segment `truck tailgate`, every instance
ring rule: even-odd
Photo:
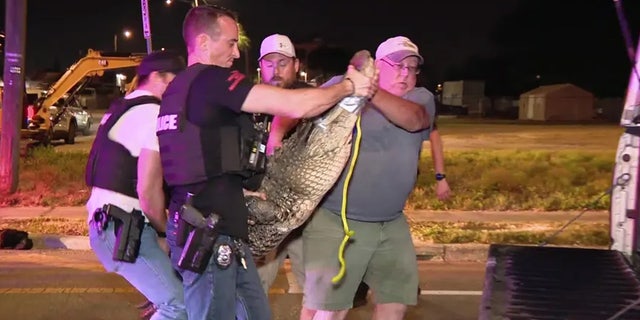
[[[622,253],[611,250],[557,247],[544,247],[505,245],[490,245],[486,267],[485,280],[479,315],[479,319],[574,319],[587,320],[591,319],[606,320],[640,299],[640,283],[638,276]],[[630,309],[615,319],[640,319],[640,307],[635,307]]]

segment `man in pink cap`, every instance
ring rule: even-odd
[[[344,234],[341,216],[344,183],[349,168],[345,168],[341,177],[328,194],[308,223],[303,232],[305,278],[303,308],[300,319],[344,319],[353,304],[353,298],[361,282],[365,282],[373,291],[375,307],[373,319],[399,320],[404,317],[408,305],[417,305],[418,276],[416,256],[408,224],[403,213],[404,205],[416,182],[416,176],[422,144],[429,138],[435,113],[435,105],[433,94],[423,87],[416,87],[416,77],[424,60],[415,44],[406,37],[393,37],[380,44],[376,52],[376,65],[379,70],[379,89],[361,115],[361,141],[357,161],[349,183],[346,216],[349,229],[355,232],[345,250],[346,272],[339,284],[332,284],[332,278],[339,273],[338,254]],[[332,85],[342,77],[335,77],[323,85]]]
[[[416,80],[415,76],[411,77],[411,70],[407,69],[406,78],[402,75],[402,60],[410,60],[413,56],[417,61],[417,65],[423,64],[423,57],[419,55],[417,46],[406,37],[398,36],[387,40],[380,45],[376,53],[376,57],[387,65],[400,70],[395,73],[385,72],[385,76],[381,76],[380,84],[381,88],[389,88],[388,90],[396,95],[403,96],[407,89],[414,88]],[[431,105],[433,105],[433,111],[428,110],[429,115],[434,119],[428,131],[432,161],[434,165],[434,178],[436,182],[435,190],[437,198],[441,200],[445,200],[449,198],[451,193],[450,188],[446,179],[444,160],[443,144],[437,127],[435,109],[435,102],[432,93],[427,91]],[[369,288],[364,281],[358,288],[354,301],[354,307],[360,306],[366,304],[366,295]],[[415,75],[419,74],[420,69],[415,69]],[[396,73],[400,77],[395,77]]]

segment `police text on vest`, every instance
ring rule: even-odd
[[[157,122],[157,126],[156,131],[158,132],[174,130],[178,130],[178,114],[166,114],[168,115],[159,116]]]

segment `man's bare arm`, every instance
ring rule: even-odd
[[[443,145],[441,137],[436,127],[434,127],[430,133],[429,141],[430,141],[432,160],[433,158],[434,168],[436,173],[445,173]],[[450,188],[446,179],[443,179],[436,182],[436,188],[435,188],[437,197],[441,200],[445,200],[449,198],[451,194]]]
[[[413,132],[419,131],[428,127],[429,125],[429,117],[423,106],[418,104],[394,95],[380,88],[370,102],[390,121],[396,125],[408,131]]]
[[[434,165],[434,169],[436,173],[445,173],[444,162],[444,155],[442,141],[438,130],[432,130],[430,133],[429,139],[432,158]]]
[[[142,211],[145,213],[156,230],[160,232],[165,232],[166,228],[167,218],[165,210],[165,197],[163,189],[163,177],[160,156],[159,152],[152,150],[142,148],[138,159],[137,176],[137,191]]]
[[[350,65],[345,79],[335,85],[319,88],[285,89],[263,84],[256,84],[250,91],[242,106],[241,110],[245,112],[254,113],[264,113],[292,118],[307,118],[318,115],[338,103],[342,98],[353,95],[369,97],[373,95],[377,89],[378,74],[377,70],[374,77],[370,78],[358,72],[354,67]]]
[[[353,92],[353,87],[348,81],[344,81],[336,85],[325,88],[284,89],[264,84],[256,84],[250,91],[242,106],[241,110],[250,113],[264,113],[295,118],[302,118],[311,117],[322,113]]]

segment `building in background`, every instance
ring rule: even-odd
[[[545,85],[521,94],[519,102],[519,120],[550,121],[581,121],[594,119],[595,115],[595,99],[592,93],[570,83]]]
[[[461,80],[457,81],[445,81],[442,86],[441,101],[443,105],[458,106],[466,110],[466,114],[473,116],[484,116],[490,109],[490,100],[486,97],[484,92],[485,86],[485,82],[480,80]]]

